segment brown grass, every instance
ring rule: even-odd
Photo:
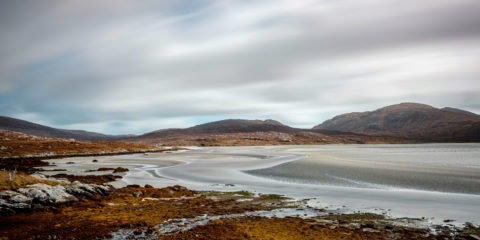
[[[130,229],[135,230],[130,236],[123,236],[128,239],[137,239],[136,233],[157,234],[156,238],[164,240],[185,239],[210,239],[225,240],[229,239],[256,240],[280,239],[285,240],[308,239],[355,239],[359,240],[402,239],[420,239],[424,240],[445,239],[453,239],[448,232],[442,236],[428,234],[428,230],[422,229],[413,229],[402,227],[391,227],[387,228],[382,224],[378,224],[376,216],[352,215],[348,216],[348,220],[343,223],[337,220],[322,221],[315,219],[304,219],[296,217],[277,218],[249,217],[229,218],[212,221],[206,224],[188,230],[162,235],[153,227],[157,225],[171,219],[192,218],[198,216],[207,215],[211,216],[274,209],[282,206],[270,207],[273,200],[265,200],[242,202],[235,201],[239,197],[222,194],[216,194],[214,198],[177,186],[160,189],[133,186],[115,190],[112,194],[92,201],[78,202],[71,205],[51,208],[26,214],[22,213],[11,216],[0,217],[0,238],[17,239],[99,239],[112,236],[108,233],[122,229]],[[373,224],[360,224],[356,227],[349,227],[349,223],[361,223],[368,220]],[[156,235],[150,235],[153,239]]]
[[[367,231],[363,231],[363,228],[349,228],[337,226],[332,224],[322,225],[318,224],[311,220],[291,217],[283,218],[244,217],[238,218],[222,219],[212,221],[205,225],[199,226],[190,230],[160,237],[159,240],[171,240],[180,239],[189,240],[200,239],[223,240],[231,239],[240,240],[296,240],[300,239],[311,240],[371,240],[410,239],[424,240],[443,239],[435,236],[427,235],[421,231],[401,229],[397,231],[386,231],[382,229],[374,232]]]
[[[335,144],[342,143],[349,144],[372,143],[401,143],[414,142],[411,140],[398,139],[390,137],[377,137],[351,134],[347,133],[343,134],[327,135],[321,133],[304,131],[305,132],[291,133],[269,132],[250,132],[228,133],[220,133],[216,134],[210,133],[179,134],[171,136],[153,136],[138,138],[134,141],[141,143],[150,144],[161,144],[167,146],[250,146],[273,145],[294,145],[311,144],[315,145],[324,144]]]
[[[8,158],[8,157],[31,156],[38,156],[45,155],[49,156],[62,155],[87,154],[85,153],[93,154],[117,152],[134,152],[155,149],[160,150],[162,149],[150,145],[122,142],[106,141],[83,142],[70,139],[59,139],[38,137],[30,135],[15,132],[0,130],[0,157]]]
[[[4,171],[0,171],[0,191],[7,190],[13,190],[24,187],[31,184],[42,183],[50,185],[57,185],[61,184],[61,183],[54,181],[41,179],[37,178],[21,173],[19,173],[15,174],[12,180],[10,180],[9,173],[10,172]]]

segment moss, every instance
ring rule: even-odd
[[[462,235],[467,235],[465,236],[472,235],[480,236],[480,224],[479,226],[475,226],[475,225],[469,222],[466,222],[465,225],[465,227],[462,232]]]
[[[385,219],[385,216],[379,214],[369,213],[354,213],[350,214],[339,214],[322,216],[322,218],[328,219],[331,220],[341,220],[345,221],[360,220],[380,220]]]
[[[263,200],[288,200],[292,198],[286,197],[284,195],[272,194],[259,194],[259,198]]]
[[[250,192],[246,191],[237,191],[233,192],[224,192],[223,194],[229,195],[233,195],[248,196],[253,196],[254,194]]]
[[[230,197],[235,196],[249,197],[253,197],[255,195],[252,193],[247,191],[243,191],[244,190],[240,191],[227,192],[215,191],[207,191],[201,192],[207,196],[226,196]]]

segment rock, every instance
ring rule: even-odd
[[[91,197],[96,193],[95,189],[91,187],[86,184],[81,183],[77,181],[76,181],[66,188],[66,190],[67,192],[73,195],[81,197]]]
[[[36,183],[38,184],[29,185],[28,188],[24,188],[18,189],[18,191],[33,199],[35,201],[44,204],[57,204],[69,202],[78,200],[76,197],[67,192],[65,187],[60,185],[56,186],[53,186],[40,183]]]
[[[75,181],[69,186],[65,188],[67,192],[76,196],[87,197],[91,197],[94,195],[98,194],[104,196],[104,195],[108,195],[112,190],[110,187],[101,185],[91,184],[86,184]]]
[[[9,208],[17,210],[24,209],[30,209],[31,207],[31,205],[30,204],[22,203],[14,203],[9,205],[12,206]]]
[[[44,175],[36,173],[32,174],[30,176],[40,179],[46,179],[48,178]]]
[[[20,193],[8,190],[7,191],[1,192],[0,195],[0,199],[2,200],[3,204],[10,204],[9,207],[13,207],[10,205],[18,206],[18,208],[22,208],[22,209],[26,207],[26,205],[30,205],[32,201],[32,198],[30,198]]]
[[[30,198],[22,194],[18,194],[14,196],[9,199],[9,203],[10,202],[18,203],[31,204],[32,200],[32,198]]]
[[[114,169],[113,173],[126,172],[130,170],[127,168],[118,167]]]
[[[30,203],[32,199],[30,199],[25,196],[21,194],[10,191],[8,191],[9,193],[2,192],[3,197],[8,196],[10,197],[7,199],[0,199],[0,215],[10,215],[15,213],[15,212],[19,210],[30,209],[31,207]]]
[[[178,185],[175,185],[170,188],[173,189],[175,191],[183,191],[188,190],[188,189],[182,186]],[[233,186],[235,185],[231,184],[229,185]],[[228,185],[227,183],[226,186]]]
[[[98,191],[101,195],[105,195],[104,196],[109,194],[113,191],[112,187],[108,186],[101,185],[97,185],[97,193]]]
[[[468,235],[467,239],[472,240],[480,240],[480,237],[479,236],[474,234],[469,234],[471,235]]]
[[[42,204],[47,204],[49,198],[47,193],[39,189],[21,188],[22,189],[18,189],[18,191],[28,196],[33,200]]]
[[[24,188],[20,188],[15,191],[11,191],[9,190],[0,192],[0,215],[9,215],[21,210],[21,211],[33,209],[40,209],[47,205],[54,205],[77,201],[81,198],[89,198],[95,195],[107,195],[114,190],[109,186],[107,186],[92,184],[86,184],[78,182],[75,182],[67,186],[57,185],[58,186],[53,186],[41,183],[29,185]]]
[[[0,199],[4,199],[7,200],[14,196],[18,194],[18,193],[13,191],[7,190],[6,191],[0,192]]]
[[[362,230],[363,232],[376,233],[381,231],[371,228],[363,228]]]

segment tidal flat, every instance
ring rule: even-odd
[[[310,199],[310,203],[318,207],[331,207],[346,206],[351,211],[374,212],[385,212],[394,217],[406,217],[425,218],[434,223],[440,223],[447,219],[454,219],[456,223],[461,224],[465,222],[480,223],[480,150],[480,144],[377,144],[371,145],[265,146],[192,148],[186,151],[98,157],[98,163],[92,163],[92,158],[58,159],[52,160],[58,168],[81,174],[89,167],[94,168],[99,166],[112,167],[127,167],[129,171],[119,175],[123,177],[112,185],[120,187],[130,184],[149,185],[156,187],[165,187],[177,184],[193,190],[208,191],[239,191],[243,190],[255,193],[268,193],[284,195],[296,199]],[[66,164],[74,160],[77,164]]]
[[[341,239],[348,235],[352,239],[469,239],[479,236],[480,196],[476,187],[480,178],[479,155],[480,144],[403,144],[399,145],[351,145],[206,147],[170,152],[109,156],[81,157],[46,160],[50,165],[39,168],[41,174],[54,176],[60,174],[68,175],[71,181],[97,178],[115,187],[110,195],[70,204],[49,206],[43,209],[3,217],[0,235],[15,239],[41,238],[80,239],[102,238],[119,239],[131,238],[142,239],[316,239],[323,237]],[[42,224],[46,219],[56,224]],[[219,230],[225,234],[218,235]]]

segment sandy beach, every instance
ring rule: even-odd
[[[478,153],[480,144],[423,144],[421,145],[361,145],[226,147],[193,148],[187,151],[116,156],[71,158],[50,160],[58,166],[50,168],[66,169],[71,173],[85,174],[86,170],[101,167],[127,167],[130,171],[118,174],[123,175],[123,179],[113,183],[118,187],[130,184],[149,184],[155,187],[163,187],[177,184],[196,190],[208,190],[231,191],[245,190],[260,193],[271,193],[280,194],[299,199],[308,199],[309,206],[337,209],[346,213],[357,211],[379,213],[384,213],[393,217],[407,217],[426,218],[426,222],[441,223],[446,219],[454,219],[453,224],[462,224],[466,222],[480,223],[480,197],[478,187],[480,176]],[[67,164],[73,160],[76,164]]]

